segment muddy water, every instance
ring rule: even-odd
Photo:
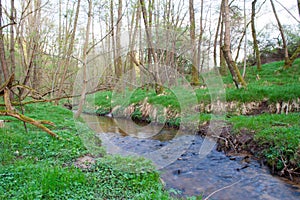
[[[161,172],[161,176],[165,183],[168,189],[172,188],[180,192],[180,196],[203,195],[204,198],[209,197],[209,199],[270,199],[287,200],[300,199],[300,186],[291,184],[275,176],[270,175],[269,170],[258,162],[250,159],[244,156],[226,156],[224,153],[213,150],[203,158],[199,156],[199,150],[203,142],[202,138],[193,134],[180,132],[173,130],[162,129],[162,127],[149,125],[148,126],[138,125],[131,121],[122,119],[115,119],[103,117],[98,117],[86,115],[85,120],[97,133],[106,147],[108,152],[124,155],[141,155],[152,159]]]

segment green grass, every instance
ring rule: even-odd
[[[291,69],[282,70],[283,61],[264,64],[261,71],[257,71],[255,66],[247,68],[246,78],[245,79],[248,85],[247,88],[236,89],[232,82],[231,74],[223,77],[223,81],[226,86],[226,101],[231,102],[229,101],[247,102],[267,100],[269,103],[293,100],[300,97],[300,59],[296,59]],[[125,91],[128,93],[132,93],[130,97],[127,94],[126,105],[141,103],[147,96],[149,104],[158,104],[167,107],[169,106],[177,110],[181,110],[180,105],[177,97],[172,90],[166,89],[163,95],[156,95],[154,89],[150,89],[148,90],[139,88],[134,91]],[[116,95],[112,97],[112,91],[107,91],[103,92],[95,93],[95,104],[98,109],[97,114],[107,114],[112,108],[111,100],[117,101],[112,105],[116,105],[118,101],[123,102],[122,96]],[[194,88],[198,102],[210,103],[211,99],[208,89]],[[176,93],[180,94],[180,93],[184,94],[187,90],[178,87]]]
[[[226,89],[226,97],[227,101],[238,101],[243,102],[260,101],[266,99],[270,102],[286,101],[294,99],[300,97],[300,59],[296,59],[293,65],[290,69],[283,70],[282,67],[284,63],[283,61],[270,63],[262,65],[262,70],[260,71],[257,70],[256,66],[250,67],[247,68],[246,78],[245,79],[248,85],[246,89],[242,89],[238,90],[233,87],[231,76],[229,75],[223,78],[224,84],[229,84],[232,86]],[[257,77],[258,74],[259,80]]]
[[[269,165],[280,171],[284,168],[283,162],[291,168],[300,168],[300,113],[291,113],[287,115],[283,114],[265,114],[254,116],[234,116],[228,119],[227,120],[233,124],[234,132],[236,134],[240,134],[243,129],[244,133],[246,129],[249,134],[253,134],[252,130],[254,133],[254,139],[261,148],[262,148],[262,152],[257,152],[262,154],[266,158]]]
[[[48,127],[62,138],[61,140],[55,139],[31,125],[27,125],[28,133],[25,132],[23,125],[20,121],[9,117],[0,117],[11,121],[5,124],[5,127],[0,129],[0,199],[113,199],[171,199],[169,193],[163,190],[163,187],[160,181],[158,172],[154,169],[150,162],[142,159],[130,157],[123,158],[114,156],[107,156],[102,147],[98,147],[101,143],[87,127],[83,123],[79,121],[75,123],[72,112],[68,110],[47,103],[43,104],[26,105],[25,114],[36,119],[46,119],[55,123],[56,127]],[[96,156],[104,155],[88,170],[85,170],[74,167],[74,162],[77,158],[89,153]]]

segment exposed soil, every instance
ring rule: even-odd
[[[89,169],[95,162],[95,158],[93,157],[89,154],[85,155],[76,159],[75,163],[74,161],[74,166],[82,169]]]
[[[199,134],[204,137],[208,135],[217,140],[217,151],[223,151],[226,155],[231,156],[233,155],[244,156],[245,159],[251,158],[259,161],[262,163],[267,165],[266,159],[263,154],[263,150],[270,148],[269,146],[265,145],[266,146],[260,145],[254,139],[255,131],[244,129],[240,130],[238,134],[234,134],[234,132],[232,129],[232,125],[224,123],[222,124],[226,124],[221,130],[221,135],[217,136],[210,134],[208,130],[209,126],[209,123],[206,124],[199,127]],[[295,183],[300,183],[300,174],[292,170],[293,166],[289,168],[284,169],[280,171],[276,170],[274,166],[269,166],[272,173],[279,176],[288,178]]]

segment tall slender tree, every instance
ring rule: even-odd
[[[232,57],[231,51],[230,28],[230,20],[229,7],[228,0],[223,0],[224,7],[224,11],[223,16],[225,24],[225,25],[224,46],[222,50],[224,54],[225,59],[227,63],[227,65],[230,71],[234,82],[237,88],[241,87],[240,86],[246,87],[246,83],[243,78],[237,66]]]
[[[260,51],[258,45],[256,30],[255,25],[255,19],[256,11],[255,7],[256,7],[257,0],[253,0],[255,1],[252,1],[251,18],[251,27],[252,31],[253,47],[255,54],[256,58],[256,62],[257,68],[259,70],[261,70],[261,64]]]
[[[75,114],[75,118],[77,118],[81,115],[83,108],[84,103],[86,98],[87,86],[88,82],[87,69],[87,58],[89,39],[91,22],[92,18],[92,13],[93,1],[91,0],[87,0],[88,2],[89,7],[88,10],[88,18],[86,28],[85,38],[83,50],[82,55],[82,62],[83,66],[82,70],[82,89],[77,112]]]
[[[284,69],[290,68],[295,59],[297,58],[300,53],[300,45],[299,43],[295,51],[292,55],[293,56],[289,57],[288,48],[285,36],[284,31],[278,16],[276,10],[273,0],[270,0],[270,1],[275,18],[279,29],[282,40],[284,52],[285,59],[284,57],[285,62],[284,65]]]
[[[192,72],[192,84],[194,85],[198,85],[199,83],[199,77],[198,68],[197,64],[198,64],[197,60],[196,45],[195,27],[195,19],[194,2],[193,0],[189,0],[189,7],[190,25],[190,33],[191,45],[193,49]]]
[[[76,10],[73,25],[73,29],[70,38],[70,40],[67,39],[68,37],[66,36],[66,41],[67,41],[65,45],[68,43],[68,48],[65,55],[62,57],[66,59],[65,60],[63,64],[63,71],[62,75],[60,79],[60,82],[58,86],[58,96],[59,98],[62,94],[64,88],[64,84],[66,80],[68,69],[69,65],[70,67],[71,60],[71,56],[73,52],[74,49],[75,37],[77,29],[80,6],[81,0],[78,0],[77,2],[77,6]],[[58,100],[54,103],[57,104],[58,104]]]
[[[10,30],[10,55],[11,73],[15,73],[16,64],[15,61],[15,35],[14,28],[16,11],[15,10],[15,1],[13,0],[11,0],[11,5],[10,22],[11,23]]]
[[[1,83],[7,80],[8,80],[9,76],[9,72],[7,64],[7,62],[6,58],[5,53],[4,38],[2,28],[3,30],[2,21],[2,9],[3,11],[2,1],[0,0],[0,55],[1,67],[2,71],[1,71],[3,75],[4,81],[1,81]],[[1,76],[0,78],[2,78]]]

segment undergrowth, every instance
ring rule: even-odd
[[[36,119],[46,119],[55,123],[56,127],[48,127],[62,138],[61,140],[54,139],[47,134],[30,125],[26,125],[28,132],[26,133],[23,123],[13,118],[7,117],[0,118],[10,121],[5,123],[5,127],[0,129],[0,199],[171,199],[169,193],[163,190],[163,186],[160,181],[158,172],[152,166],[150,162],[145,160],[131,157],[124,158],[106,155],[104,149],[100,147],[101,141],[97,141],[97,137],[83,123],[79,121],[75,123],[72,112],[62,108],[54,106],[48,103],[41,104],[27,105],[25,108],[25,114]],[[100,157],[94,165],[89,170],[77,168],[73,163],[76,159],[86,154],[90,154],[94,156]]]
[[[253,134],[254,139],[257,143],[262,149],[260,153],[266,158],[268,164],[276,171],[282,171],[286,166],[286,169],[295,169],[296,172],[300,167],[300,123],[299,121],[300,117],[300,113],[291,113],[287,115],[285,114],[265,114],[254,116],[233,116],[227,120],[233,124],[234,132],[236,134],[246,133]]]

